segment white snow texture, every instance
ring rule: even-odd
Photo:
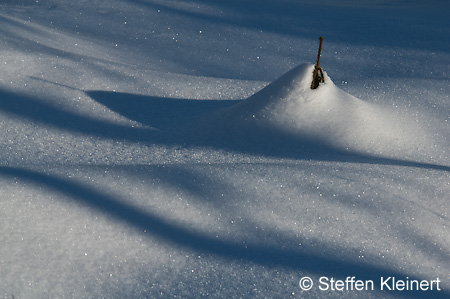
[[[413,298],[450,298],[450,51],[449,1],[440,0],[344,0],[340,1],[272,0],[119,0],[45,1],[0,1],[0,298]],[[434,281],[433,290],[382,290],[381,277],[404,281]],[[321,279],[374,281],[374,289],[338,289],[319,284]],[[320,37],[324,36],[321,63],[326,79],[315,91],[310,88]],[[302,290],[301,278],[312,278],[312,289]]]

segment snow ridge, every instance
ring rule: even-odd
[[[302,64],[291,70],[249,98],[230,107],[208,118],[207,122],[200,129],[215,135],[217,131],[222,131],[223,138],[230,142],[237,141],[246,144],[252,143],[260,145],[266,143],[273,144],[274,139],[284,143],[277,146],[301,145],[308,147],[326,147],[341,151],[348,151],[368,154],[385,155],[393,157],[403,157],[405,153],[413,155],[421,145],[420,143],[428,143],[425,132],[406,116],[400,116],[385,108],[361,100],[349,94],[337,87],[325,72],[325,83],[315,90],[310,89],[311,80],[314,67],[312,64]]]

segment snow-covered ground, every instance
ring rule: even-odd
[[[349,0],[337,1],[275,0],[113,0],[109,1],[13,0],[0,3],[0,298],[192,298],[203,297],[240,298],[399,298],[450,298],[450,39],[449,2],[445,0]],[[406,281],[434,281],[432,291],[382,291],[381,277]],[[374,281],[374,289],[325,290],[320,278]],[[321,65],[325,72],[325,82],[316,90],[309,89],[320,36],[324,36]],[[312,290],[302,290],[299,281],[307,276],[313,280]]]

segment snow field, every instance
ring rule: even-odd
[[[106,296],[129,294],[154,297],[161,291],[167,294],[193,296],[202,292],[215,292],[216,296],[264,295],[293,292],[300,275],[325,275],[329,266],[337,268],[330,273],[353,272],[362,266],[370,277],[385,267],[411,276],[431,273],[443,277],[446,272],[446,249],[449,244],[444,235],[448,220],[442,209],[450,187],[440,173],[428,170],[428,179],[421,178],[422,169],[410,170],[402,178],[398,178],[398,167],[349,165],[345,163],[313,162],[299,162],[268,164],[201,165],[188,167],[184,164],[131,167],[87,167],[76,169],[49,169],[47,173],[2,169],[7,185],[2,218],[15,233],[3,235],[3,244],[11,244],[1,256],[9,258],[2,266],[4,277],[22,277],[19,281],[4,280],[5,285],[13,286],[15,295],[51,294],[75,297],[100,293]],[[126,215],[131,206],[146,214],[143,219],[134,220]],[[217,287],[221,284],[227,285],[232,281],[242,287],[238,290]],[[423,192],[411,194],[411,183]],[[197,241],[186,243],[185,234]],[[49,289],[48,280],[58,287]],[[320,262],[312,262],[308,257],[316,257]],[[344,267],[340,260],[352,261]],[[31,259],[25,264],[18,261]],[[249,288],[253,283],[255,290]]]
[[[149,298],[162,297],[281,298],[397,298],[448,297],[449,293],[449,132],[448,43],[447,1],[356,1],[312,5],[301,1],[184,1],[130,0],[65,2],[56,0],[0,2],[0,298]],[[442,293],[357,292],[301,291],[298,282],[305,275],[317,282],[321,276],[378,280],[380,276],[442,280]],[[320,34],[325,36],[321,65],[327,73],[327,82],[314,92],[308,89]]]

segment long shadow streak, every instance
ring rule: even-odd
[[[374,156],[352,152],[345,152],[306,138],[299,139],[294,136],[283,136],[266,132],[260,136],[237,136],[230,136],[228,132],[220,127],[210,128],[206,127],[201,129],[213,131],[203,136],[197,136],[195,131],[189,131],[197,125],[198,120],[238,103],[238,100],[194,100],[152,97],[125,93],[98,91],[87,91],[86,94],[92,97],[95,101],[128,118],[140,122],[148,127],[143,128],[129,127],[90,118],[64,110],[40,100],[21,94],[8,91],[0,90],[0,111],[27,119],[33,122],[41,123],[72,132],[103,138],[148,144],[177,145],[189,145],[216,148],[256,155],[307,160],[400,166],[450,172],[450,166],[391,158]],[[239,143],[245,139],[245,144]]]
[[[216,112],[241,102],[241,100],[195,100],[163,98],[115,92],[95,91],[87,91],[86,94],[115,112],[149,126],[157,128],[166,133],[165,144],[183,144],[225,149],[233,151],[266,156],[290,158],[308,160],[346,162],[352,163],[400,166],[450,172],[450,166],[384,157],[379,157],[361,153],[341,151],[326,144],[322,144],[316,140],[300,139],[296,136],[282,135],[278,132],[274,134],[264,131],[261,136],[254,135],[257,130],[245,135],[243,127],[241,131],[244,136],[234,136],[219,126],[213,128],[205,126],[201,129],[213,131],[203,136],[197,136],[196,132],[192,133],[186,128],[193,128],[198,125],[197,121]],[[246,139],[245,145],[239,142]]]
[[[85,92],[94,99],[114,111],[128,118],[140,122],[148,127],[143,128],[129,127],[90,118],[60,109],[41,100],[17,93],[0,90],[0,111],[27,119],[33,122],[41,123],[72,132],[103,138],[150,144],[202,146],[271,157],[294,158],[294,159],[399,166],[418,168],[450,172],[450,166],[366,155],[360,153],[344,152],[313,140],[303,139],[264,132],[264,136],[257,136],[252,139],[247,136],[236,138],[220,128],[203,128],[214,131],[208,136],[200,138],[188,130],[198,125],[197,120],[238,103],[236,100],[191,100],[153,97],[114,92],[94,91]],[[247,140],[246,144],[238,143],[243,140]]]
[[[26,169],[0,166],[0,175],[3,176],[16,178],[49,188],[66,195],[86,206],[137,228],[141,231],[147,230],[151,235],[178,247],[196,251],[205,254],[232,260],[252,263],[268,267],[278,267],[306,271],[317,274],[338,277],[355,276],[359,279],[366,280],[374,280],[375,290],[380,290],[380,277],[396,277],[404,280],[407,276],[411,279],[420,279],[400,272],[394,271],[371,265],[366,265],[344,260],[339,260],[327,257],[264,245],[242,245],[214,238],[186,228],[178,224],[172,223],[148,211],[143,211],[116,198],[105,194],[77,182]],[[388,291],[397,295],[412,298],[423,298],[427,297],[434,298],[450,298],[450,292],[446,290],[439,291],[419,292],[411,291],[407,292],[400,292]]]
[[[134,142],[150,142],[158,133],[157,129],[145,128],[134,128],[130,125],[129,127],[115,124],[73,113],[73,112],[64,110],[56,106],[44,102],[44,101],[21,94],[8,91],[0,90],[0,111],[23,118],[25,118],[32,122],[42,124],[49,125],[53,127],[71,132],[81,133],[90,136],[96,136],[104,138],[127,140]]]

